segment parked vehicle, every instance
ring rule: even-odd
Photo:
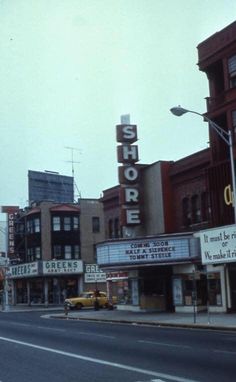
[[[95,291],[87,291],[89,292],[85,292],[81,293],[78,297],[69,298],[65,299],[64,305],[68,308],[72,310],[72,309],[76,309],[80,310],[84,307],[105,308],[109,308],[111,305],[108,300],[107,296],[105,292]],[[112,306],[117,303],[116,302],[116,298],[112,296]]]

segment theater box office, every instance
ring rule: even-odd
[[[193,236],[193,234],[175,234],[173,235],[162,235],[129,240],[128,239],[112,240],[101,243],[97,245],[97,261],[99,265],[109,276],[107,279],[107,289],[109,294],[112,293],[113,285],[117,283],[116,277],[112,278],[112,274],[119,272],[124,273],[128,276],[122,281],[125,285],[124,291],[126,295],[118,305],[118,309],[129,310],[141,310],[174,311],[188,311],[193,309],[193,292],[198,291],[197,303],[199,308],[205,304],[204,297],[205,280],[201,273],[198,269],[201,269],[200,243],[199,238]],[[120,284],[122,280],[117,280]]]
[[[11,300],[13,305],[22,303],[23,304],[45,304],[46,306],[49,304],[62,304],[65,298],[77,295],[82,288],[83,282],[83,261],[79,260],[57,260],[55,261],[41,261],[16,265],[10,267],[9,272],[9,279],[11,287]]]

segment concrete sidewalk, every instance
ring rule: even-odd
[[[43,305],[35,305],[31,306],[23,305],[18,305],[16,306],[9,306],[9,310],[5,311],[0,311],[0,313],[9,314],[20,312],[31,312],[36,311],[42,313],[42,317],[47,318],[51,318],[77,320],[84,320],[123,323],[141,325],[153,325],[165,327],[195,328],[219,330],[227,330],[236,331],[236,313],[210,313],[209,315],[206,313],[196,313],[196,316],[192,313],[173,313],[151,312],[133,312],[114,309],[114,310],[101,309],[97,311],[93,309],[85,308],[79,311],[69,311],[67,315],[65,314],[63,306],[52,306],[46,307]]]
[[[236,331],[236,314],[223,314],[217,313],[213,314],[201,313],[197,313],[194,317],[193,313],[187,313],[183,314],[179,313],[139,312],[134,312],[118,310],[117,309],[111,310],[102,309],[97,311],[90,309],[83,309],[80,311],[69,311],[67,315],[64,313],[54,313],[47,315],[45,317],[78,320],[87,320],[109,322],[131,323],[137,325],[141,324],[146,325],[153,325],[171,327],[177,327],[196,328],[220,330],[231,330]]]

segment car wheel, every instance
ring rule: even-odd
[[[82,304],[80,303],[79,302],[76,306],[77,311],[78,310],[81,310],[82,308]]]

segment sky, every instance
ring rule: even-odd
[[[148,164],[161,160],[177,160],[208,147],[208,128],[200,117],[192,114],[176,117],[168,110],[177,105],[202,113],[206,111],[205,97],[209,96],[207,76],[198,69],[198,44],[234,21],[236,10],[235,0],[53,0],[0,0],[0,181],[0,205],[18,205],[23,208],[28,205],[28,170],[43,171],[56,171],[63,175],[72,175],[72,148],[73,154],[75,181],[82,198],[99,198],[104,190],[118,184],[118,177],[116,149],[116,125],[120,123],[120,115],[130,114],[131,123],[137,124],[140,163]]]

